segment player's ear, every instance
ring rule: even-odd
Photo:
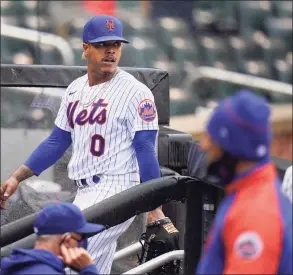
[[[82,59],[86,59],[88,55],[89,45],[88,43],[83,43],[83,50]]]
[[[63,242],[63,244],[66,246],[64,247],[70,248],[71,246],[71,238],[70,234],[67,234],[64,239]]]

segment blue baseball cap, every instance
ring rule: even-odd
[[[87,222],[81,210],[75,205],[71,203],[65,202],[61,202],[59,203],[53,203],[49,204],[42,209],[37,216],[34,222],[34,232],[38,235],[54,235],[61,234],[69,232],[75,233],[79,233],[87,237],[92,236],[104,230],[106,228],[102,225]]]
[[[120,41],[124,43],[128,43],[130,42],[125,39],[124,39],[122,35],[123,31],[123,26],[120,20],[112,16],[104,15],[98,15],[100,16],[95,16],[88,21],[85,25],[83,31],[83,42],[85,43],[87,42],[92,43],[110,41]]]
[[[265,99],[248,90],[240,90],[230,97],[221,101],[214,111],[207,125],[207,131],[213,141],[217,143],[221,148],[232,156],[242,160],[258,161],[267,160],[270,155],[270,146],[272,138],[272,135],[270,123],[270,109],[269,105]]]

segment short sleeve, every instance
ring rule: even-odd
[[[127,111],[127,127],[133,138],[136,131],[147,130],[159,130],[158,121],[158,115],[153,95],[151,91],[147,88],[142,88],[136,92],[136,93],[132,98],[129,103]]]
[[[62,98],[59,110],[57,116],[55,120],[55,125],[63,130],[70,132],[71,130],[71,128],[68,122],[67,113],[68,101],[67,96],[71,86],[71,84],[66,90],[62,97]]]

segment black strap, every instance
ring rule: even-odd
[[[148,228],[157,227],[157,226],[166,224],[171,223],[171,220],[167,217],[159,220],[157,220],[147,225]]]

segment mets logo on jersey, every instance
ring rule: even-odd
[[[153,121],[156,117],[156,113],[155,105],[153,101],[148,99],[144,99],[139,105],[138,109],[138,113],[142,120],[149,122]]]
[[[106,27],[107,27],[109,31],[113,31],[115,27],[115,24],[113,20],[106,20]]]
[[[261,238],[259,234],[255,232],[247,232],[243,233],[239,236],[238,237],[235,242],[235,250],[237,254],[241,257],[245,259],[256,259],[259,257],[263,250],[263,243]]]

